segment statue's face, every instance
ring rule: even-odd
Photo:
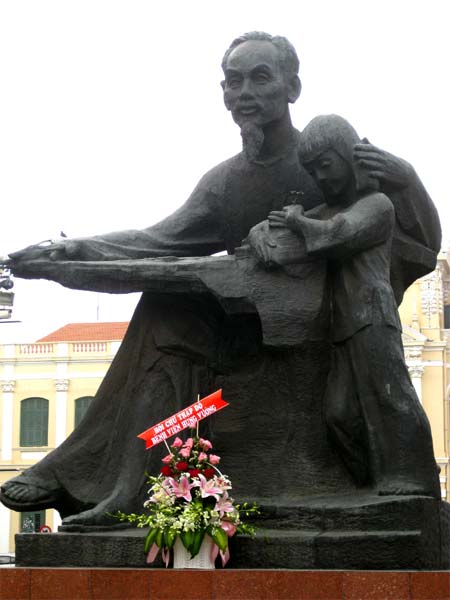
[[[354,181],[353,171],[350,165],[333,149],[328,149],[318,155],[314,160],[306,164],[305,167],[323,193],[326,203],[330,205],[338,204],[346,201],[346,192],[349,187]]]
[[[231,111],[234,121],[241,127],[247,122],[263,127],[273,122],[281,120],[287,112],[289,99],[290,89],[279,64],[278,50],[272,43],[265,41],[247,41],[236,47],[231,53],[228,58],[225,71],[225,79],[222,83],[225,106]]]

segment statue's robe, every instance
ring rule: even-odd
[[[86,522],[95,522],[113,510],[139,511],[145,496],[145,472],[157,473],[164,448],[158,447],[146,453],[135,435],[220,386],[231,406],[204,422],[203,435],[211,435],[217,454],[223,454],[223,470],[230,475],[239,498],[285,499],[293,501],[301,495],[339,492],[353,489],[353,484],[329,446],[322,414],[322,399],[328,368],[329,346],[324,328],[296,342],[285,325],[288,343],[272,329],[272,339],[262,325],[258,313],[251,310],[228,314],[214,294],[169,293],[170,286],[161,285],[161,290],[143,293],[120,349],[83,421],[63,444],[19,478],[46,487],[52,500],[40,506],[55,506],[64,517],[95,506],[96,514],[88,512]],[[321,203],[321,197],[308,174],[299,164],[295,144],[282,156],[267,162],[249,163],[242,153],[219,165],[204,176],[185,205],[163,221],[144,230],[119,232],[68,242],[67,249],[72,261],[115,261],[166,256],[204,256],[224,250],[232,255],[254,225],[266,219],[271,210],[278,210],[285,204],[288,191],[302,191],[306,209]],[[418,181],[412,183],[404,199],[417,219],[405,220],[409,230],[401,231],[407,242],[400,247],[399,264],[409,269],[409,282],[433,268],[440,241],[438,221],[424,221],[423,214],[436,210]],[[291,274],[258,269],[263,285],[276,299],[271,304],[274,316],[292,294],[278,282]],[[83,287],[74,280],[42,273],[30,263],[17,264],[14,273],[24,277],[49,277],[72,287]],[[301,282],[315,272],[309,263],[294,274]],[[131,291],[129,287],[113,285],[109,291]],[[108,290],[108,275],[98,289]],[[398,278],[401,296],[403,278]],[[306,300],[299,294],[298,305]],[[251,289],[259,290],[257,280]],[[133,268],[128,281],[133,281]]]

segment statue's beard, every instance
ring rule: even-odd
[[[260,154],[264,141],[264,133],[261,127],[252,123],[244,123],[241,129],[241,133],[243,144],[243,150],[248,160],[251,161],[255,160]]]

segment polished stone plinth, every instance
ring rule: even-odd
[[[385,572],[250,570],[217,570],[213,571],[142,569],[50,569],[28,568],[0,568],[0,600],[195,600],[296,600],[450,600],[450,572]]]
[[[239,569],[285,569],[440,570],[450,569],[450,504],[425,497],[386,497],[354,495],[307,499],[296,505],[262,506],[263,515],[255,539],[239,536],[230,539],[231,558],[228,567]],[[16,562],[21,567],[91,567],[146,568],[146,564],[143,550],[145,531],[141,529],[127,529],[94,531],[86,529],[77,532],[73,526],[70,531],[62,531],[52,534],[16,534]],[[155,560],[154,567],[161,567],[162,563]]]

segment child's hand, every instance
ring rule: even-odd
[[[286,216],[284,209],[280,211],[274,211],[270,212],[269,217],[268,215],[269,226],[275,228],[283,227],[285,228],[287,227]]]
[[[293,204],[284,207],[281,211],[273,211],[270,213],[268,218],[270,227],[284,227],[293,230],[297,229],[296,225],[298,220],[304,213],[304,209],[302,205],[298,204]]]

